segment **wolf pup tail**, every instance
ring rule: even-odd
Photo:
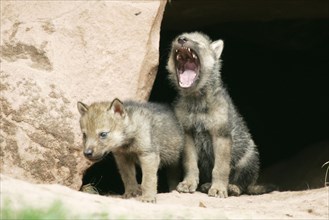
[[[258,195],[272,192],[273,191],[279,190],[278,189],[278,187],[274,185],[268,184],[270,185],[252,185],[248,186],[246,192],[244,193],[251,195]]]
[[[246,190],[242,191],[241,190],[238,186],[233,184],[229,184],[228,187],[228,194],[231,196],[238,196],[242,194],[253,195],[258,195],[272,192],[278,190],[278,187],[274,185],[270,184],[264,185],[249,185]],[[211,183],[205,183],[201,185],[201,187],[197,189],[204,193],[207,193],[211,186]]]

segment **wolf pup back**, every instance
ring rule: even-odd
[[[185,176],[182,182],[178,185],[177,190],[181,192],[194,192],[201,183],[201,190],[206,191],[209,196],[220,197],[226,197],[230,195],[240,195],[241,193],[258,194],[270,191],[264,187],[255,185],[258,177],[259,167],[259,157],[258,152],[244,121],[237,111],[227,91],[222,84],[220,71],[221,65],[220,59],[224,44],[222,40],[211,41],[209,37],[199,32],[184,33],[174,39],[167,64],[168,76],[174,87],[178,90],[179,96],[175,103],[175,114],[184,127],[186,139],[183,156]]]
[[[179,172],[178,165],[181,153],[184,143],[184,138],[183,131],[174,114],[167,106],[151,103],[139,103],[130,101],[122,103],[120,100],[116,99],[111,102],[104,102],[94,103],[89,106],[78,101],[78,109],[81,115],[80,124],[83,135],[84,154],[90,161],[98,161],[105,157],[108,153],[112,152],[116,161],[118,169],[124,184],[125,191],[123,197],[128,198],[137,196],[141,194],[140,200],[144,202],[155,202],[157,190],[157,173],[159,166],[163,166],[167,167],[168,175],[168,185],[171,190],[175,189],[179,181]],[[142,175],[141,190],[136,179],[135,163],[140,163]]]

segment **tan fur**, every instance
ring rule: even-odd
[[[183,132],[181,127],[173,113],[168,107],[152,103],[125,102],[124,104],[116,98],[112,103],[108,102],[94,103],[88,106],[80,102],[78,104],[78,109],[81,115],[80,124],[82,133],[84,134],[84,152],[86,157],[94,162],[100,160],[107,154],[112,152],[115,158],[125,189],[124,198],[128,198],[137,196],[141,194],[140,200],[144,202],[155,202],[157,190],[157,173],[159,166],[168,166],[169,174],[169,186],[171,190],[176,188],[179,181],[178,176],[179,170],[177,169],[180,156],[184,143]],[[137,183],[135,165],[137,163],[141,166],[142,176],[141,188]]]

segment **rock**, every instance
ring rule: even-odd
[[[1,3],[1,70],[0,75],[1,129],[0,138],[1,172],[10,176],[36,183],[58,183],[77,189],[81,186],[82,173],[89,164],[82,154],[79,115],[76,105],[77,101],[88,103],[104,100],[110,100],[116,97],[123,99],[147,100],[157,71],[160,26],[166,1],[52,1],[8,1]]]
[[[54,184],[34,184],[14,179],[4,175],[0,174],[0,191],[1,195],[0,199],[3,219],[19,219],[19,213],[33,213],[32,211],[45,214],[42,215],[42,219],[87,219],[328,219],[328,187],[324,187],[317,189],[294,192],[273,192],[269,194],[251,196],[245,195],[237,197],[232,196],[225,199],[210,197],[206,194],[198,192],[192,193],[179,193],[175,190],[170,193],[161,193],[157,195],[157,204],[141,203],[137,198],[123,199],[118,196],[101,196],[93,194],[78,192],[62,185]],[[66,215],[60,216],[61,212]],[[53,210],[50,213],[46,210]]]

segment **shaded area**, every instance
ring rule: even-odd
[[[113,194],[123,194],[124,192],[123,182],[122,181],[115,162],[113,155],[109,153],[109,155],[105,157],[102,161],[95,163],[87,169],[84,173],[82,182],[82,186],[79,191],[87,191],[82,187],[89,184],[94,188],[95,192],[89,192],[102,195]]]
[[[122,181],[115,162],[113,155],[110,153],[102,160],[94,164],[87,169],[84,173],[82,181],[82,185],[80,191],[103,195],[108,195],[110,194],[115,195],[120,194],[121,196],[124,192],[123,182]],[[166,174],[165,169],[160,169],[158,172],[158,192],[169,192],[168,187],[166,179]],[[141,178],[142,178],[140,166],[136,166],[136,176],[138,183],[141,183]],[[86,186],[89,188],[84,188]]]

